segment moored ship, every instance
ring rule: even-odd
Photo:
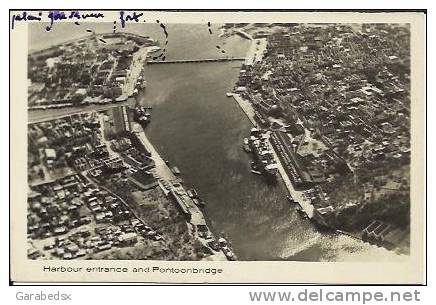
[[[142,78],[144,77],[140,76],[139,77],[136,83],[136,88],[139,89],[137,88],[141,89],[145,89],[147,85],[147,82]]]
[[[270,181],[276,181],[277,171],[278,169],[273,156],[273,153],[268,140],[269,136],[261,131],[261,130],[256,128],[252,128],[248,142],[248,146],[253,155],[254,163],[252,163],[252,172],[257,174],[259,172],[263,175]],[[245,141],[244,146],[245,148]]]
[[[141,124],[142,127],[146,127],[149,124],[150,120],[150,113],[148,113],[144,107],[137,105],[134,110],[134,120],[140,124]]]
[[[234,252],[231,244],[228,240],[224,233],[221,233],[220,237],[218,240],[218,245],[219,247],[222,251],[229,261],[236,261],[237,259],[237,258]]]

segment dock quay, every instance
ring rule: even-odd
[[[147,61],[147,64],[167,64],[188,63],[192,63],[213,62],[217,62],[238,61],[244,61],[247,59],[244,57],[226,57],[224,58],[213,58],[197,59],[193,59],[173,60],[169,60],[161,61],[151,60]]]
[[[355,234],[350,233],[342,230],[336,229],[335,232],[339,234],[345,235],[352,238],[357,240],[362,241],[362,240],[361,236],[358,236]]]
[[[133,56],[133,60],[128,74],[125,83],[122,88],[122,96],[127,98],[133,96],[134,91],[136,86],[136,83],[143,70],[144,64],[145,64],[148,52],[148,47],[145,47],[138,50]]]
[[[303,192],[296,190],[293,185],[278,155],[275,147],[271,144],[272,150],[274,158],[278,168],[278,170],[284,182],[289,194],[292,198],[302,209],[308,217],[310,219],[312,219],[314,214],[314,207],[310,202],[303,194]]]
[[[272,144],[270,136],[269,141],[273,155],[278,168],[278,172],[279,172],[287,189],[289,194],[293,199],[302,209],[308,217],[310,219],[312,219],[314,214],[314,208],[310,201],[305,197],[302,191],[296,190],[292,183],[290,178],[287,173],[278,155],[277,148]],[[240,107],[242,111],[246,114],[252,124],[256,127],[255,114],[254,110],[250,102],[244,99],[237,94],[231,93],[231,94]]]
[[[255,127],[257,127],[257,124],[255,120],[256,115],[254,110],[250,104],[250,102],[242,98],[239,94],[233,93],[228,93],[228,96],[232,96],[233,98],[239,105],[248,118]]]

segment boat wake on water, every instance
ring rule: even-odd
[[[329,237],[322,241],[325,246],[332,250],[329,254],[325,251],[320,261],[395,261],[403,261],[409,257],[405,255],[400,255],[393,251],[389,251],[381,247],[367,243],[362,242],[341,234],[340,234],[333,238]]]
[[[293,244],[294,240],[293,237],[289,242],[289,247],[285,249],[279,257],[284,260],[292,260],[292,256],[293,257],[306,250],[317,244],[317,242],[321,239],[321,235],[319,235],[304,241],[300,244],[296,246]]]
[[[292,245],[285,249],[280,256],[280,259],[302,261],[342,261],[374,261],[375,258],[379,261],[403,261],[409,257],[405,255],[399,255],[396,253],[377,246],[362,242],[343,235],[338,235],[334,236],[320,234],[307,240],[296,246]],[[309,258],[313,259],[301,259],[304,257]],[[325,249],[329,249],[331,251],[325,251]]]

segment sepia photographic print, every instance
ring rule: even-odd
[[[12,177],[11,209],[12,269],[16,281],[224,282],[422,283],[424,266],[425,156],[425,15],[421,13],[345,13],[239,12],[67,11],[10,11],[11,67]]]

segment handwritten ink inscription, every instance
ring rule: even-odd
[[[76,25],[80,25],[78,21],[81,20],[81,21],[93,19],[102,19],[106,17],[103,12],[82,13],[78,11],[60,11],[55,10],[49,11],[44,14],[41,12],[36,13],[24,11],[20,13],[14,14],[12,15],[11,24],[11,29],[14,29],[17,22],[37,21],[38,22],[47,22],[50,24],[45,27],[46,31],[51,31],[56,21],[68,20],[72,20]],[[146,21],[140,18],[143,17],[144,13],[119,11],[119,17],[118,18],[120,22],[122,28],[124,28],[128,22],[133,22],[137,23],[141,21]]]

